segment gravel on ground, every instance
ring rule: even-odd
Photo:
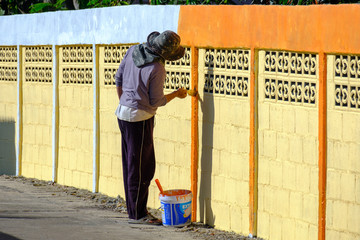
[[[98,208],[111,211],[122,213],[127,213],[125,200],[119,196],[115,198],[99,193],[94,193],[90,191],[69,186],[60,185],[51,181],[45,181],[32,178],[27,178],[19,176],[0,175],[0,177],[4,178],[8,180],[20,182],[24,184],[28,184],[36,187],[40,187],[55,196],[65,193],[73,196],[82,201],[87,201],[91,202]],[[191,225],[179,228],[176,228],[176,231],[183,232],[188,232],[192,234],[196,239],[217,240],[251,240],[256,239],[261,240],[261,238],[252,238],[238,234],[237,233],[219,230],[205,224],[197,222],[193,222]],[[158,209],[149,209],[150,213],[159,218],[161,218],[161,211]]]

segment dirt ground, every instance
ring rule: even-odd
[[[65,193],[72,196],[76,199],[80,201],[86,201],[93,204],[98,208],[107,211],[112,211],[122,213],[126,213],[126,207],[125,200],[120,197],[114,198],[98,193],[93,193],[87,190],[78,189],[73,187],[65,186],[61,185],[51,182],[28,178],[4,175],[1,175],[0,177],[8,180],[15,181],[41,188],[47,192],[49,192],[56,196],[56,194],[61,193]],[[233,232],[221,231],[208,226],[201,223],[192,223],[191,225],[184,227],[180,228],[176,228],[175,231],[180,232],[185,232],[189,233],[196,239],[200,239],[213,240],[218,239],[235,240],[245,240],[256,239],[240,235]],[[161,214],[160,210],[156,209],[148,209],[154,216],[161,218]],[[256,238],[260,240],[260,238]]]

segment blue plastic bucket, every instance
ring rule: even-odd
[[[162,221],[164,226],[169,226],[180,227],[185,226],[191,224],[191,210],[192,196],[192,192],[188,190],[176,189],[172,190],[164,191],[163,194],[160,194],[159,197],[161,203],[162,217]]]

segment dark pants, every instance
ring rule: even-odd
[[[148,189],[151,181],[155,173],[155,157],[153,141],[154,116],[153,118],[144,121],[136,122],[131,122],[123,121],[118,119],[118,122],[122,137],[122,153],[123,177],[126,201],[128,214],[130,219],[139,219],[147,215],[147,208],[146,208],[148,197]]]

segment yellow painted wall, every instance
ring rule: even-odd
[[[249,227],[249,165],[248,161],[249,155],[249,128],[250,118],[249,106],[250,51],[242,49],[217,50],[211,49],[199,49],[199,92],[200,96],[199,109],[199,173],[198,206],[197,220],[213,226],[219,229],[229,230],[247,234]]]
[[[122,177],[121,142],[121,136],[116,117],[114,113],[118,103],[114,76],[125,53],[130,45],[107,45],[105,46],[99,46],[99,73],[100,95],[100,143],[99,178],[99,191],[114,197],[119,195],[125,199]],[[156,157],[156,171],[154,179],[159,178],[165,189],[178,188],[189,189],[190,183],[190,115],[191,110],[190,105],[190,98],[183,100],[174,100],[166,106],[159,108],[156,116],[154,132],[154,137]],[[190,50],[188,49],[184,59],[172,64],[168,62],[166,63],[167,77],[165,90],[165,94],[172,91],[180,86],[190,89]],[[158,208],[160,204],[158,197],[159,190],[153,182],[150,187],[148,203],[150,207]]]
[[[258,179],[258,236],[267,239],[293,239],[310,240],[317,239],[318,207],[318,110],[317,106],[318,60],[316,55],[309,55],[288,52],[260,51],[259,56],[258,100],[259,104],[259,128],[258,133],[259,149],[258,166],[259,170]],[[311,91],[311,86],[315,87]]]
[[[0,92],[0,119],[11,119],[16,121],[17,115],[17,47],[10,47],[0,46],[0,81],[1,85]]]
[[[258,96],[258,220],[257,224],[258,236],[265,239],[318,239],[318,180],[319,176],[318,159],[318,56],[313,54],[277,51],[259,51]],[[249,144],[250,104],[249,99],[250,51],[243,49],[227,50],[199,49],[199,178],[197,220],[222,229],[248,234],[249,224]],[[358,126],[360,115],[359,57],[328,55],[327,108],[327,172],[326,239],[360,239],[360,134]],[[93,190],[93,72],[92,46],[58,46],[59,110],[59,131],[58,183]],[[22,117],[22,175],[50,181],[52,174],[52,118],[53,90],[52,61],[50,56],[41,57],[40,51],[49,51],[47,46],[22,47]],[[118,102],[113,77],[128,46],[123,45],[98,46],[99,114],[99,192],[115,197],[119,195],[124,198],[121,157],[121,136],[114,113]],[[190,188],[191,114],[191,97],[182,100],[176,99],[164,107],[159,108],[155,120],[154,136],[157,165],[154,179],[158,178],[165,189]],[[16,48],[0,47],[0,120],[17,120],[17,109],[16,54]],[[190,48],[179,62],[166,64],[167,76],[164,87],[167,94],[179,87],[190,89]],[[160,204],[157,186],[152,182],[150,187],[148,207],[158,208]],[[2,58],[2,52],[11,54]],[[4,77],[10,68],[10,76]]]
[[[123,181],[121,151],[121,135],[118,127],[117,118],[114,113],[119,101],[116,90],[114,77],[122,59],[130,45],[108,45],[106,46],[99,46],[99,73],[100,99],[100,149],[99,172],[99,191],[105,194],[115,197],[119,195],[125,199]]]
[[[184,99],[175,99],[163,107],[159,107],[155,116],[154,137],[154,142],[156,161],[156,169],[154,179],[158,178],[163,186],[164,190],[175,189],[190,189],[190,148],[191,140],[190,136],[191,122],[191,99],[188,97]],[[170,93],[181,86],[190,90],[190,50],[188,47],[183,58],[175,62],[166,62],[165,67],[167,73],[164,86],[164,94]],[[152,182],[149,193],[149,206],[156,208],[160,207],[160,201],[158,196],[159,191],[155,183]]]
[[[0,96],[0,118],[3,119],[11,119],[16,121],[17,115],[17,81],[1,81]]]
[[[92,47],[86,46],[68,46],[64,47],[60,47],[58,55],[59,57],[59,142],[58,165],[57,174],[58,172],[58,183],[85,189],[92,190],[93,180],[93,87],[92,83],[93,79],[93,72]]]
[[[17,47],[1,47],[0,48],[0,173],[15,174],[16,162],[16,157],[15,153],[16,149],[16,135],[17,113]]]
[[[175,99],[165,106],[158,109],[155,117],[154,138],[154,142],[156,162],[156,169],[154,179],[159,179],[164,189],[164,190],[177,189],[190,189],[190,123],[190,99]],[[150,187],[148,204],[152,207],[156,208],[160,207],[160,202],[158,197],[159,191],[154,181],[153,181]],[[172,92],[165,89],[165,94]]]
[[[327,181],[326,224],[326,235],[328,240],[343,239],[360,239],[360,130],[359,126],[360,120],[360,89],[359,56],[350,56],[344,55],[342,56],[328,55],[328,81],[327,90],[328,92],[327,105],[328,116],[327,121],[328,125],[327,166]]]
[[[53,100],[52,55],[52,46],[40,46],[38,47],[22,47],[22,62],[23,110],[23,116],[22,163],[22,175],[26,177],[36,178],[44,180],[52,180],[52,110]]]

